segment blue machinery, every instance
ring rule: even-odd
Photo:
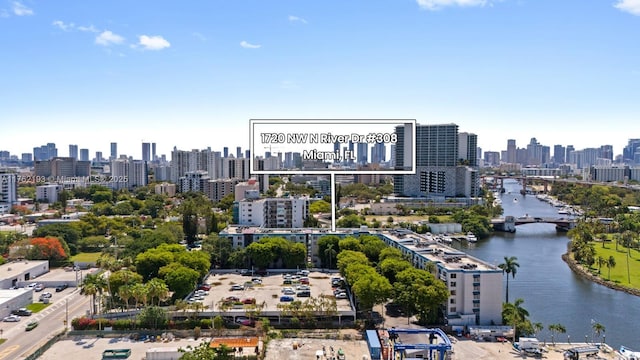
[[[393,348],[391,352],[392,359],[396,360],[396,356],[400,354],[400,359],[404,359],[404,350],[411,349],[423,349],[429,351],[425,358],[431,360],[445,360],[447,355],[453,347],[447,335],[442,330],[437,328],[433,329],[400,329],[390,328],[392,329],[387,329],[390,339],[393,340]],[[398,334],[403,334],[429,334],[429,344],[409,344],[397,343]],[[433,340],[438,340],[438,336],[443,342],[433,344]]]

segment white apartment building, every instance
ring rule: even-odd
[[[17,187],[18,181],[16,173],[0,173],[0,214],[5,214],[10,212],[13,205],[17,203],[18,194]]]
[[[155,194],[164,195],[171,197],[175,196],[176,192],[176,186],[175,184],[165,183],[159,183],[161,184],[156,184],[154,188]]]
[[[245,225],[258,226],[268,228],[301,228],[309,215],[309,198],[291,198],[270,198],[249,200],[245,200],[236,202],[237,210],[236,224]]]
[[[398,249],[407,256],[416,268],[425,269],[428,263],[436,263],[436,277],[446,283],[450,292],[446,311],[449,325],[455,326],[488,325],[501,323],[502,300],[503,292],[502,288],[503,274],[502,270],[496,266],[471,256],[463,252],[447,246],[421,235],[405,230],[395,230],[382,233],[380,237],[388,245]]]
[[[36,200],[40,202],[53,203],[58,202],[58,194],[64,189],[63,185],[57,184],[43,184],[45,185],[40,185],[36,187]]]

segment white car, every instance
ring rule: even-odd
[[[338,292],[335,296],[336,299],[347,299],[347,294],[344,292],[340,292],[339,294]]]
[[[294,290],[290,287],[285,287],[283,288],[282,288],[281,292],[283,293],[292,291]]]
[[[21,320],[20,316],[16,315],[10,315],[3,318],[4,323],[5,322],[19,322]]]
[[[299,291],[310,291],[310,286],[306,285],[299,285],[295,288]]]

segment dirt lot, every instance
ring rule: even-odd
[[[267,347],[265,360],[282,360],[286,359],[290,360],[315,359],[318,352],[322,352],[324,346],[327,355],[320,357],[321,360],[328,360],[332,359],[332,355],[331,348],[333,348],[333,357],[336,357],[339,349],[344,350],[345,358],[350,360],[359,359],[370,359],[366,341],[356,341],[315,339],[295,338],[291,339],[282,339],[270,341]],[[294,342],[298,345],[296,350],[294,350]]]

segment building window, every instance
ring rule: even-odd
[[[476,309],[480,308],[480,303],[474,303],[473,306],[474,309]]]
[[[451,283],[450,281],[450,287],[456,287],[456,282],[452,281]]]
[[[452,296],[456,296],[456,290],[452,290],[450,291],[451,295]]]
[[[455,308],[457,307],[450,307],[450,313],[455,313],[457,309]]]
[[[455,304],[456,303],[455,298],[451,298],[450,300],[450,304]]]
[[[451,279],[455,279],[457,276],[458,275],[454,273],[450,275],[450,277]]]

